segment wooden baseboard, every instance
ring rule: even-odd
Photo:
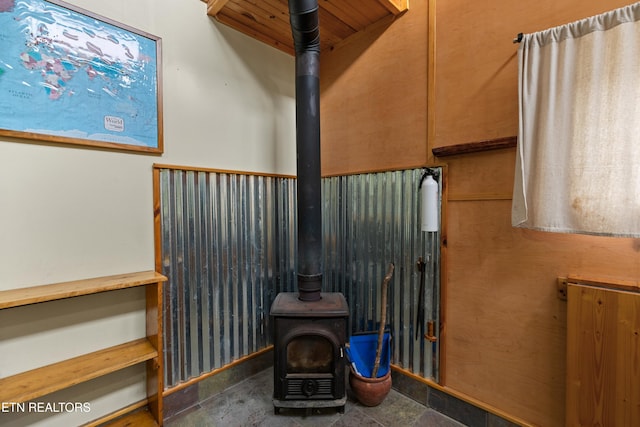
[[[523,427],[534,427],[534,425],[526,422],[499,409],[485,403],[481,401],[449,387],[443,386],[432,380],[426,379],[395,365],[391,365],[392,370],[395,372],[408,377],[429,387],[449,395],[503,419]]]
[[[273,349],[273,344],[263,349],[249,355],[236,360],[222,367],[203,374],[188,381],[184,382],[165,390],[162,397],[166,397],[174,393],[191,386],[210,377],[221,373],[238,365],[267,353]]]

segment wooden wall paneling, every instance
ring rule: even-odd
[[[428,0],[427,22],[428,28],[427,53],[427,162],[432,163],[436,160],[433,151],[434,141],[436,140],[435,136],[436,126],[435,104],[436,84],[435,61],[436,54],[436,28],[437,24],[436,17],[436,4],[437,0]]]
[[[448,203],[447,287],[446,314],[446,386],[475,398],[514,416],[540,426],[561,426],[564,419],[564,380],[565,304],[556,297],[554,272],[565,268],[547,264],[545,256],[553,246],[552,242],[535,242],[535,235],[510,227],[510,200],[483,200],[479,201],[452,201]]]
[[[339,0],[325,0],[321,2],[321,8],[330,13],[355,30],[358,31],[365,29],[368,25],[381,19],[387,15],[388,11],[382,4],[368,0],[354,0],[347,2]]]
[[[640,294],[573,284],[568,284],[567,376],[566,425],[636,426],[640,424],[640,341]]]
[[[468,201],[448,201],[447,255],[448,271],[446,310],[446,386],[471,396],[536,425],[563,426],[564,422],[566,305],[556,296],[556,278],[567,272],[582,272],[591,276],[639,277],[640,269],[637,260],[638,240],[546,233],[510,227],[510,200],[472,200]]]
[[[336,49],[321,54],[321,110],[322,172],[324,176],[364,172],[422,167],[427,161],[427,125],[426,121],[427,103],[427,2],[413,2],[408,12],[392,21],[367,29]]]
[[[485,200],[490,199],[511,200],[513,191],[513,181],[515,170],[515,163],[516,153],[514,149],[505,149],[468,155],[455,156],[447,159],[450,166],[449,177],[449,200],[455,201],[466,200]]]
[[[615,0],[604,2],[593,0],[567,0],[563,1],[547,0],[526,3],[503,0],[489,2],[469,2],[461,0],[450,0],[436,4],[436,97],[434,108],[437,119],[436,125],[434,147],[489,140],[517,135],[518,117],[517,94],[517,44],[512,43],[514,38],[520,32],[527,33],[539,31],[597,14],[632,3],[628,0]]]
[[[436,98],[434,107],[437,119],[435,147],[465,143],[481,140],[488,140],[517,134],[517,96],[516,53],[517,45],[513,45],[511,33],[518,27],[508,15],[516,10],[526,9],[527,5],[503,1],[495,2],[488,8],[486,2],[466,3],[458,0],[438,2],[436,8]]]

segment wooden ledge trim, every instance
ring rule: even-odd
[[[512,136],[510,137],[501,138],[490,140],[472,142],[448,146],[436,147],[431,150],[435,157],[443,157],[475,153],[500,149],[513,148],[517,146],[517,136]]]
[[[569,275],[566,281],[570,284],[585,286],[618,290],[640,293],[640,281],[634,280],[628,280],[613,278],[589,278],[578,275]]]

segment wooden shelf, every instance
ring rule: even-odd
[[[124,409],[120,411],[123,415],[109,425],[118,426],[149,426],[162,425],[163,360],[162,355],[162,290],[166,277],[153,271],[139,272],[16,289],[0,291],[0,309],[9,309],[22,306],[142,286],[145,286],[146,306],[146,337],[48,365],[0,379],[0,402],[10,402],[21,403],[142,363],[146,363],[147,381],[147,397],[145,410]]]
[[[153,417],[149,412],[145,410],[140,410],[132,413],[105,424],[101,424],[102,427],[154,427],[159,425]]]
[[[141,272],[102,277],[37,286],[25,288],[0,291],[0,309],[10,308],[44,302],[68,298],[127,288],[136,287],[166,281],[166,277],[153,271],[145,271]]]
[[[39,368],[17,374],[13,376],[0,379],[0,402],[25,402],[81,383],[157,357],[159,353],[145,337],[137,340],[66,360]]]
[[[254,0],[203,0],[207,5],[207,14],[220,22],[249,36],[285,52],[293,55],[294,51],[289,19],[288,0],[262,0],[258,2]],[[341,43],[350,37],[373,25],[389,23],[408,10],[408,0],[325,0],[319,2],[320,38],[321,50],[328,50]]]

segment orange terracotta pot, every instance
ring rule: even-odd
[[[390,390],[392,385],[391,370],[389,370],[385,376],[377,378],[369,378],[361,376],[354,372],[351,367],[349,375],[349,383],[354,394],[358,401],[362,404],[370,407],[379,405],[386,397]]]

